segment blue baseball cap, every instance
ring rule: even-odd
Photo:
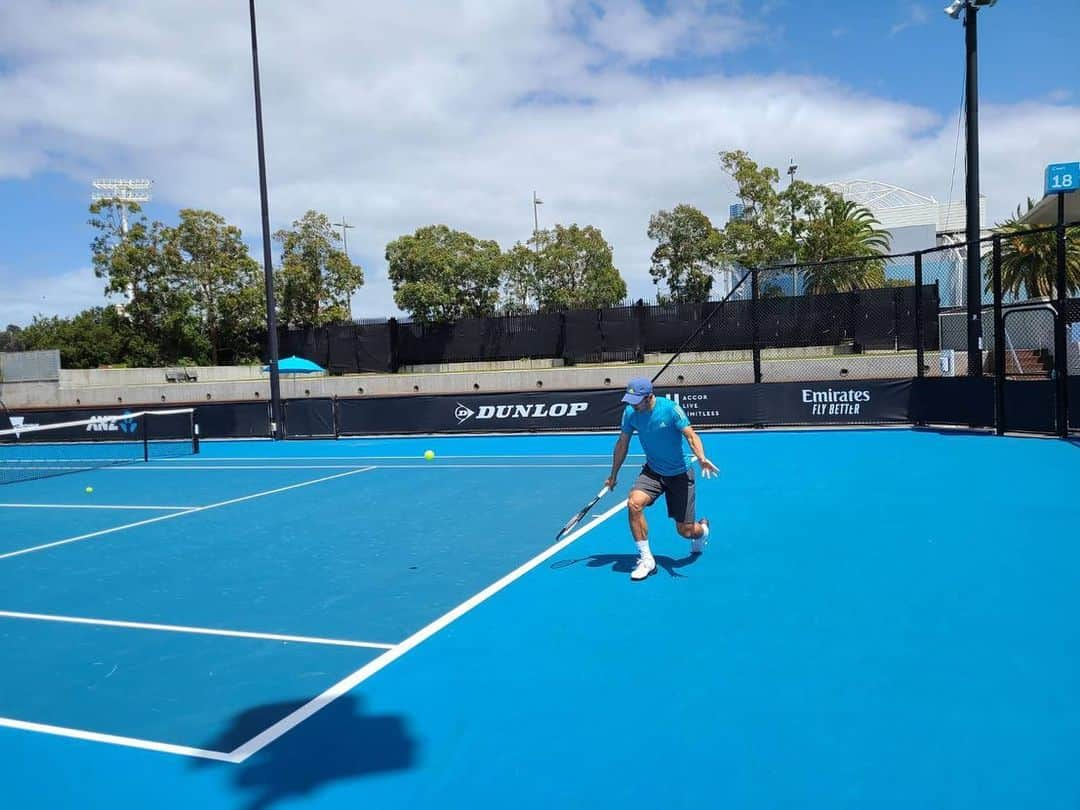
[[[637,405],[653,392],[652,382],[648,378],[642,377],[637,377],[630,380],[626,388],[626,392],[620,401],[633,405]]]

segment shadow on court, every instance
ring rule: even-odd
[[[410,737],[404,717],[396,715],[363,716],[361,700],[352,695],[344,695],[239,765],[198,760],[193,763],[196,768],[217,767],[230,770],[233,787],[251,797],[244,810],[264,810],[278,802],[308,796],[326,785],[376,773],[409,769],[416,763],[417,743]],[[212,750],[231,751],[308,701],[291,701],[255,707],[234,716],[231,726],[205,747]]]
[[[577,565],[583,565],[588,568],[602,568],[618,574],[629,575],[633,570],[637,563],[638,558],[636,554],[596,554],[581,558],[557,560],[549,566],[553,569],[559,569]],[[653,554],[658,567],[674,578],[685,578],[685,574],[680,573],[678,569],[693,565],[702,555],[690,555],[677,559],[664,555]]]

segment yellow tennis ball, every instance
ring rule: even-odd
[[[92,494],[93,492],[93,487],[91,486],[87,486],[84,491],[88,494]]]
[[[425,451],[423,455],[426,460],[430,461],[434,459],[435,455],[434,451],[429,449]]]

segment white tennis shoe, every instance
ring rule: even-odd
[[[631,580],[636,581],[641,581],[656,573],[657,568],[655,560],[652,556],[647,557],[641,556],[638,560],[637,564],[630,576]]]
[[[691,539],[691,555],[699,555],[703,553],[708,543],[709,531],[709,524],[707,518],[701,518],[700,522],[704,528],[704,532],[700,537]]]

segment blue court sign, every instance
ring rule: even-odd
[[[1080,162],[1050,164],[1046,167],[1045,177],[1044,195],[1073,192],[1080,189]]]

